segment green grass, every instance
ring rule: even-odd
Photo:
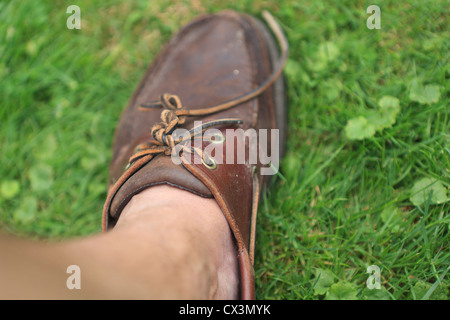
[[[450,34],[448,26],[449,7],[445,0],[389,1],[244,1],[229,3],[222,1],[179,1],[175,6],[167,1],[49,1],[0,1],[0,225],[11,232],[33,238],[63,239],[100,232],[101,211],[106,195],[106,186],[113,132],[121,111],[149,63],[174,32],[198,14],[229,8],[260,16],[262,9],[269,9],[280,22],[288,37],[291,49],[286,71],[289,111],[289,133],[286,156],[268,194],[262,201],[259,212],[255,269],[258,299],[331,299],[336,298],[381,299],[448,299],[450,254],[449,249],[450,209],[445,197],[450,184],[449,75]],[[360,140],[349,140],[345,129],[349,120],[361,117],[368,118],[379,109],[378,101],[386,95],[398,99],[400,110],[388,125]],[[82,30],[68,30],[66,8],[72,4],[81,6]],[[368,30],[366,8],[373,3],[381,7],[381,30]],[[376,264],[381,270],[382,290],[368,290],[366,268]],[[426,189],[418,203],[410,190],[424,177],[435,183]]]

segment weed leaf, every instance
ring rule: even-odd
[[[447,193],[446,189],[441,182],[434,179],[428,178],[423,178],[415,182],[415,183],[411,190],[410,201],[416,206],[420,206],[428,201],[431,192],[430,204],[439,204],[443,203],[447,201]]]

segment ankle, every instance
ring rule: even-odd
[[[201,272],[200,276],[207,278],[211,285],[208,296],[214,299],[237,299],[239,281],[238,277],[237,256],[233,235],[221,210],[214,199],[203,198],[186,191],[167,186],[157,186],[148,189],[133,197],[123,211],[116,227],[119,229],[127,226],[133,226],[159,228],[164,237],[164,241],[173,242],[164,244],[175,248],[171,252],[176,252],[179,262],[191,264],[191,273]]]

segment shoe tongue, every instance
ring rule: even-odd
[[[115,186],[112,188],[117,188],[115,195],[111,200],[108,218],[108,227],[113,227],[117,221],[122,211],[134,195],[135,195],[150,187],[164,184],[188,191],[203,197],[212,198],[213,196],[209,189],[182,165],[178,165],[174,164],[170,156],[166,156],[162,154],[157,156],[149,162],[145,164],[142,168],[130,173],[128,178],[123,182],[121,186]]]

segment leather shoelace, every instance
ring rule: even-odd
[[[269,12],[264,11],[263,16],[272,31],[276,37],[281,50],[280,56],[271,75],[261,84],[256,88],[240,96],[220,104],[206,108],[198,109],[189,109],[183,108],[180,98],[177,95],[164,93],[158,101],[140,105],[141,110],[163,109],[161,112],[161,123],[153,125],[151,132],[154,141],[142,144],[137,147],[135,152],[129,160],[127,169],[135,162],[145,156],[155,156],[162,153],[170,155],[177,145],[184,141],[193,137],[197,134],[211,127],[222,125],[234,125],[241,124],[243,121],[239,119],[222,119],[203,123],[200,128],[192,128],[189,132],[189,136],[175,138],[171,135],[177,127],[185,123],[187,117],[196,116],[204,116],[227,110],[250,100],[262,94],[268,87],[272,85],[281,74],[287,59],[288,53],[288,42],[280,27],[273,17]],[[191,147],[180,145],[181,149],[185,152],[194,153],[198,154],[206,163],[211,162],[199,148]]]

